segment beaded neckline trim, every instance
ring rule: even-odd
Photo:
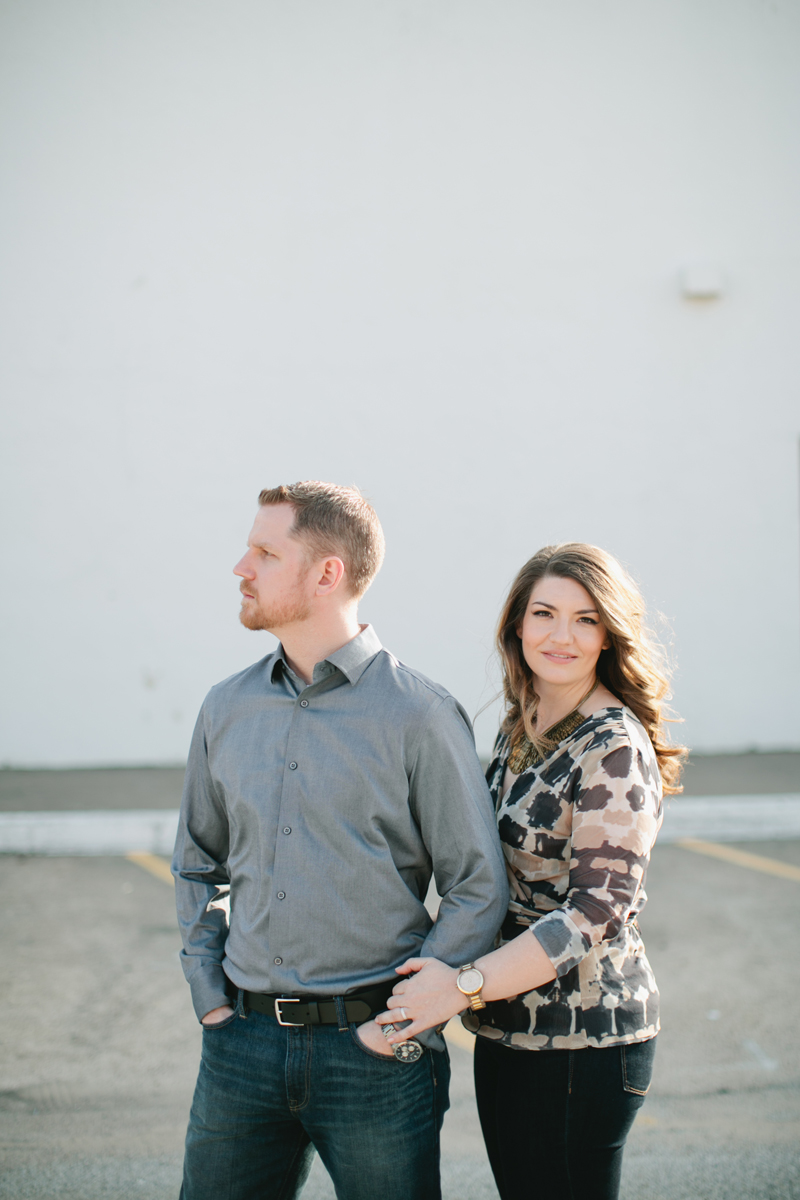
[[[510,750],[507,765],[513,774],[519,775],[532,766],[536,765],[544,759],[545,755],[523,734]],[[545,744],[545,753],[549,754],[557,747],[559,743],[569,736],[587,719],[576,709],[547,730],[542,739]]]

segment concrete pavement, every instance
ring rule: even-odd
[[[5,1016],[0,1032],[2,1132],[0,1136],[0,1196],[9,1200],[174,1200],[178,1192],[182,1143],[197,1065],[200,1034],[177,961],[178,941],[170,886],[140,866],[121,858],[46,858],[6,856],[2,861],[6,902],[4,970],[0,984]],[[655,849],[648,887],[650,901],[641,924],[663,994],[663,1025],[653,1089],[629,1141],[623,1184],[623,1200],[791,1200],[800,1196],[800,1025],[796,1018],[800,988],[800,878],[783,877],[668,845]],[[453,1105],[445,1123],[443,1176],[446,1200],[487,1200],[496,1196],[480,1138],[472,1093],[470,1053],[453,1044]],[[745,854],[787,864],[800,874],[800,840],[741,846]],[[332,1200],[333,1193],[324,1171],[315,1167],[303,1200]]]

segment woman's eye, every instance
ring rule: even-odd
[[[582,617],[581,620],[582,622],[587,623],[595,627],[598,623],[597,620],[590,617]]]
[[[535,617],[549,617],[550,613],[546,610],[534,610],[531,614]]]

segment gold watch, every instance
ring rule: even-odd
[[[474,1011],[484,1008],[486,1004],[481,997],[481,990],[485,982],[482,972],[470,962],[460,968],[456,981],[456,986],[468,999],[470,1008]]]

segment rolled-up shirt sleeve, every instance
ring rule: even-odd
[[[531,930],[551,960],[558,976],[564,975],[583,960],[597,943],[615,938],[628,919],[642,884],[648,860],[660,823],[660,783],[639,749],[619,738],[614,745],[589,746],[582,757],[575,788],[568,892],[562,905],[533,923]]]
[[[441,898],[438,916],[419,950],[420,956],[432,956],[457,967],[489,951],[508,906],[508,886],[504,859],[496,826],[491,797],[475,752],[471,726],[465,711],[449,695],[433,710],[420,733],[410,773],[410,805],[433,865],[436,888]]]
[[[222,963],[227,935],[227,921],[223,909],[208,906],[230,882],[227,866],[229,831],[226,809],[217,793],[209,769],[204,704],[195,727],[188,760],[172,869],[175,880],[177,913],[184,947],[180,954],[182,968],[191,989],[193,1004],[199,1020],[209,1011],[229,1003]]]

